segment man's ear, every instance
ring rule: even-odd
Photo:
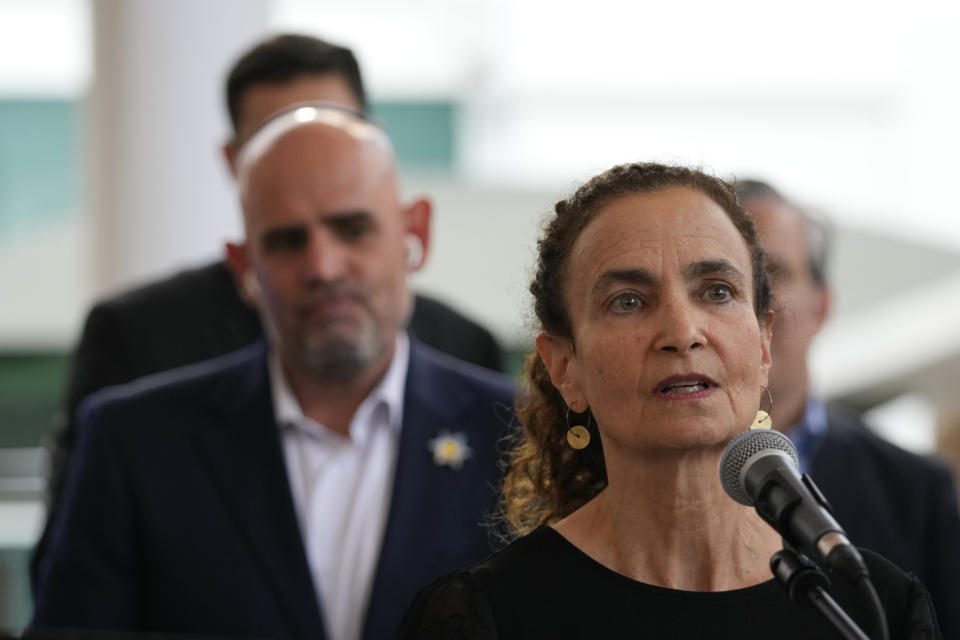
[[[830,288],[825,285],[818,288],[817,296],[816,316],[817,324],[816,331],[819,332],[821,330],[827,319],[832,306],[832,294]]]
[[[238,150],[235,138],[231,138],[222,144],[221,150],[231,175],[235,180],[237,173],[236,161]]]
[[[404,209],[404,214],[406,225],[408,260],[407,266],[409,271],[416,271],[422,268],[428,254],[430,245],[430,232],[432,212],[432,203],[427,198],[420,198]]]
[[[228,242],[224,245],[228,265],[234,277],[235,283],[244,299],[254,307],[258,307],[260,300],[260,288],[254,272],[250,265],[246,244],[237,244]]]
[[[584,412],[589,405],[589,399],[585,397],[574,375],[576,363],[573,345],[570,339],[556,337],[542,331],[536,338],[536,349],[546,368],[552,383],[561,393],[568,406],[575,404],[578,412]]]

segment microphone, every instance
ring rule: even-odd
[[[780,534],[786,543],[854,583],[869,575],[861,555],[848,539],[844,531],[831,514],[825,498],[807,475],[800,475],[796,450],[788,438],[778,431],[763,429],[741,433],[728,444],[721,458],[719,469],[722,485],[727,494],[738,503],[755,508],[758,514]]]

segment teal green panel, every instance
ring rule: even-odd
[[[30,550],[24,549],[0,548],[0,636],[4,632],[17,634],[26,627],[32,612],[32,604],[29,587],[28,570]]]
[[[407,168],[452,169],[455,159],[455,141],[456,107],[451,101],[383,101],[374,104],[371,111],[374,119],[383,125],[392,139],[400,165]]]
[[[80,108],[77,102],[69,100],[32,100],[0,99],[0,233],[67,216],[77,209],[79,164],[77,147]]]
[[[15,447],[35,447],[40,445],[51,427],[52,419],[60,404],[66,372],[69,360],[67,355],[62,353],[0,353],[0,442],[0,448]]]
[[[504,372],[513,379],[517,379],[522,369],[527,357],[533,351],[533,345],[524,344],[520,345],[513,344],[504,348]]]

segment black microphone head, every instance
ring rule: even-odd
[[[775,452],[785,454],[792,460],[795,467],[800,468],[796,451],[791,441],[780,432],[770,429],[757,429],[744,432],[733,438],[727,446],[720,460],[719,473],[722,485],[726,493],[737,502],[746,506],[753,506],[754,502],[745,489],[743,474],[744,468],[753,456],[764,451]]]

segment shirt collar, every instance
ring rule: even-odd
[[[405,332],[397,332],[394,355],[386,372],[360,405],[351,420],[350,431],[351,440],[364,441],[369,437],[371,426],[375,422],[384,424],[394,431],[399,430],[402,420],[405,382],[409,363],[409,339]],[[304,415],[300,405],[287,380],[276,349],[271,347],[268,353],[268,367],[271,391],[276,422],[281,428],[290,427],[298,428],[318,437],[342,437],[334,431]]]
[[[828,427],[826,408],[822,400],[811,396],[807,400],[802,418],[796,423],[787,429],[787,434],[796,448],[800,464],[800,470],[803,474],[808,471],[822,444]]]

